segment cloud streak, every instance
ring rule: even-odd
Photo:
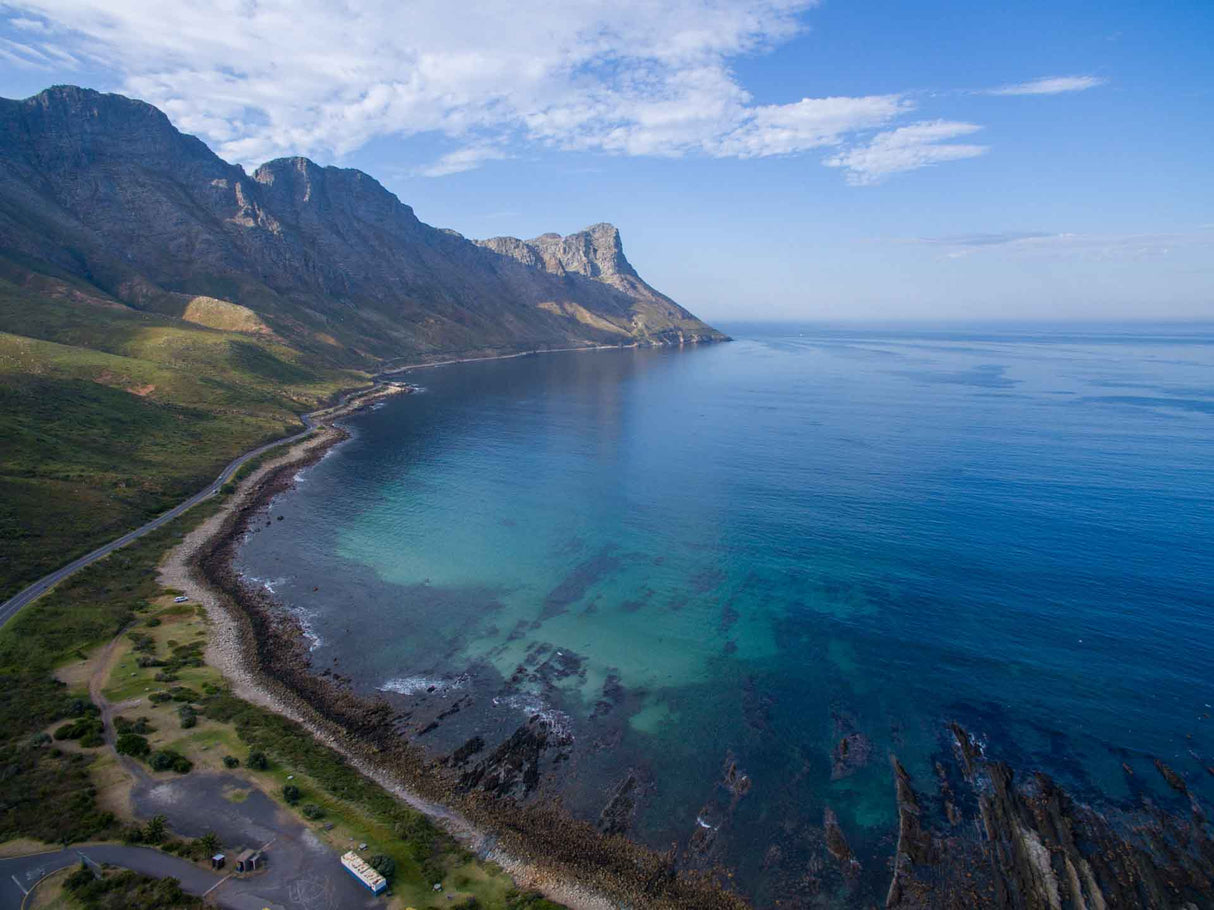
[[[1072,92],[1083,91],[1106,84],[1107,80],[1103,78],[1089,75],[1075,76],[1045,77],[1025,82],[1011,84],[985,91],[984,94],[999,96],[1052,95]]]
[[[1184,248],[1214,247],[1214,231],[1200,229],[1189,231],[1119,234],[1101,234],[1072,232],[1058,233],[1031,231],[1020,232],[1012,231],[936,237],[915,238],[910,243],[943,248],[945,259],[959,259],[984,252],[1003,251],[1019,255],[1052,258],[1080,258],[1095,261],[1159,258]]]
[[[969,135],[981,129],[979,125],[962,122],[936,120],[915,123],[876,135],[867,143],[851,147],[824,161],[827,166],[845,169],[846,178],[852,185],[865,186],[877,184],[894,174],[942,163],[980,156],[988,151],[988,146],[949,142],[949,140]]]

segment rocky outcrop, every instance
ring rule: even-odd
[[[327,360],[366,366],[401,359],[422,359],[481,351],[502,352],[600,344],[676,344],[725,338],[643,282],[624,258],[617,230],[603,224],[563,239],[551,234],[526,244],[501,239],[481,245],[425,224],[380,183],[361,171],[320,166],[306,158],[278,158],[249,173],[216,157],[199,139],[179,133],[160,110],[139,101],[63,85],[22,101],[0,100],[0,254],[38,274],[70,273],[132,307],[180,316],[186,300],[205,295],[248,308],[287,342]]]

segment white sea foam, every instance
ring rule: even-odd
[[[550,706],[538,695],[530,693],[522,693],[514,695],[496,697],[491,701],[494,705],[518,711],[528,717],[539,715],[548,725],[550,729],[556,736],[572,738],[572,725],[570,716]]]
[[[421,676],[414,676],[392,679],[379,686],[379,690],[405,695],[410,695],[431,690],[440,691],[463,688],[468,678],[465,674],[453,679]]]

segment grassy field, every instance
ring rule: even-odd
[[[227,325],[253,325],[254,331],[226,331],[124,306],[76,280],[31,275],[14,262],[0,258],[0,499],[0,600],[60,565],[161,512],[205,486],[232,457],[257,444],[299,430],[298,413],[312,409],[341,390],[367,384],[365,374],[332,369],[288,347],[254,323],[232,317]],[[224,310],[216,303],[199,304],[211,318]]]

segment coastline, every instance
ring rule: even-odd
[[[576,910],[626,906],[662,908],[741,908],[743,899],[720,890],[711,874],[676,876],[673,853],[661,857],[620,837],[607,838],[548,804],[532,805],[461,787],[458,771],[396,736],[393,708],[374,697],[357,697],[337,679],[317,676],[308,665],[308,648],[299,625],[265,592],[243,584],[230,560],[248,526],[260,518],[271,499],[291,486],[294,475],[347,437],[340,428],[327,426],[248,478],[224,510],[174,552],[164,569],[180,576],[165,582],[197,594],[217,625],[209,660],[221,669],[242,697],[293,719],[393,795],[430,816],[463,843],[507,870],[518,882]],[[1029,766],[1016,769],[986,754],[980,742],[944,717],[942,747],[934,774],[912,778],[893,755],[889,755],[897,822],[884,905],[905,908],[1013,907],[1016,894],[1050,907],[1061,892],[1070,892],[1089,906],[1209,907],[1214,849],[1204,811],[1174,771],[1157,759],[1154,765],[1173,793],[1136,804],[1084,803]],[[815,870],[809,893],[854,880],[858,863],[833,813],[827,813],[811,842],[827,854],[827,868]],[[547,734],[534,720],[515,733],[534,740]],[[362,399],[325,417],[330,421],[375,399]],[[1163,895],[1183,895],[1190,903],[1171,903]],[[788,879],[786,894],[804,885]]]
[[[574,910],[609,910],[625,901],[656,909],[739,910],[747,905],[736,895],[721,888],[709,875],[676,872],[670,859],[622,837],[608,837],[550,804],[526,806],[475,789],[460,792],[457,774],[398,735],[392,727],[392,710],[386,703],[356,695],[310,672],[302,629],[266,593],[244,584],[231,565],[232,556],[248,527],[274,497],[291,486],[298,471],[313,464],[350,435],[331,423],[402,389],[382,386],[312,416],[317,425],[313,434],[249,473],[222,508],[183,539],[160,564],[159,583],[181,590],[204,606],[213,629],[205,658],[223,674],[239,697],[293,720],[392,795],[421,812],[478,855],[501,866],[522,887],[533,889]],[[544,730],[530,730],[542,739]]]

